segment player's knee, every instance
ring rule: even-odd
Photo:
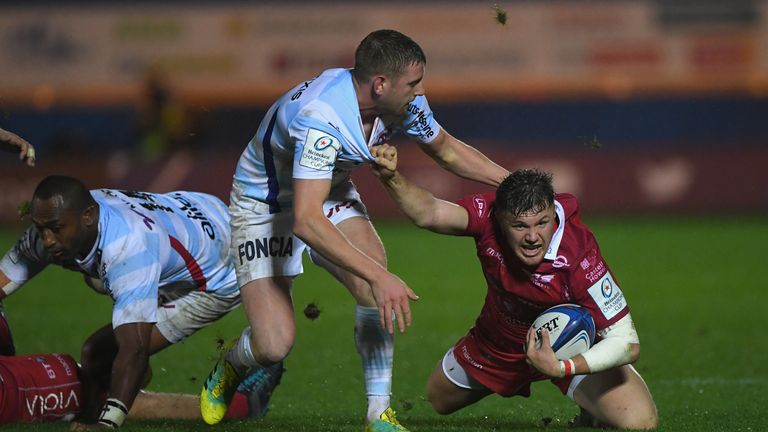
[[[434,411],[438,414],[443,415],[447,415],[451,414],[456,411],[456,408],[450,404],[449,404],[442,400],[439,396],[435,395],[428,395],[428,399]]]
[[[658,425],[658,418],[657,414],[654,409],[653,412],[649,412],[642,416],[635,416],[631,424],[626,427],[628,429],[643,430],[647,430],[656,429]]]
[[[82,367],[91,367],[95,363],[97,356],[97,350],[95,345],[91,339],[86,340],[81,349],[81,359]]]
[[[435,412],[441,415],[447,415],[456,411],[458,408],[448,402],[445,398],[444,392],[436,388],[431,381],[428,382],[426,391],[427,399]]]
[[[278,363],[287,357],[288,353],[290,352],[290,348],[284,349],[280,347],[272,347],[262,350],[254,351],[254,359],[258,365],[264,367],[268,367]]]
[[[282,361],[289,353],[293,345],[293,337],[290,335],[284,335],[281,337],[274,337],[257,341],[251,338],[251,346],[254,359],[258,366],[268,367]]]
[[[643,410],[632,410],[632,412],[628,412],[621,416],[621,420],[615,426],[620,429],[641,430],[647,430],[656,429],[658,425],[658,416],[655,407],[651,409]]]

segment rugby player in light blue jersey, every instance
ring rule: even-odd
[[[390,406],[394,320],[402,333],[411,322],[409,301],[419,298],[402,280],[387,271],[385,251],[349,175],[356,166],[375,163],[370,147],[387,142],[394,134],[402,131],[442,166],[460,176],[495,186],[509,173],[476,150],[450,135],[436,122],[425,97],[424,80],[426,60],[422,50],[412,39],[394,30],[379,30],[368,35],[357,48],[354,69],[329,69],[291,89],[273,104],[237,164],[231,196],[232,253],[243,302],[250,325],[222,356],[210,374],[201,393],[201,413],[207,422],[214,425],[223,417],[233,387],[248,368],[270,365],[285,358],[294,343],[295,327],[291,294],[292,279],[302,272],[302,251],[308,250],[313,261],[326,269],[348,289],[356,301],[355,341],[363,364],[368,406],[366,430],[407,430],[397,422]]]
[[[100,189],[89,191],[78,179],[62,176],[48,176],[36,187],[30,207],[33,223],[0,262],[0,300],[11,293],[52,263],[84,273],[89,286],[110,295],[114,301],[112,322],[95,332],[86,342],[82,350],[80,376],[83,394],[79,422],[93,422],[110,427],[119,427],[132,405],[148,371],[148,359],[151,354],[179,341],[220,318],[241,303],[229,249],[229,218],[225,204],[211,195],[192,192],[173,192],[166,194]],[[264,386],[255,392],[271,393],[283,371],[281,363],[262,371]],[[99,394],[108,391],[108,397],[102,407]]]

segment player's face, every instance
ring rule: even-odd
[[[542,262],[553,237],[556,227],[555,207],[551,205],[541,211],[525,213],[517,216],[507,212],[497,212],[496,216],[507,244],[522,264],[528,267],[536,267]]]
[[[423,82],[425,71],[425,66],[419,63],[410,65],[403,74],[396,77],[392,77],[389,81],[389,88],[387,94],[382,99],[382,114],[401,115],[405,113],[410,103],[417,97],[425,94]]]
[[[95,239],[94,226],[91,222],[92,207],[82,213],[65,207],[61,196],[55,196],[48,200],[34,199],[31,206],[31,217],[38,230],[39,235],[44,247],[56,263],[67,263],[76,258],[83,258],[89,253]]]

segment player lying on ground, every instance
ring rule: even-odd
[[[182,191],[162,194],[101,189],[90,191],[76,179],[63,176],[51,176],[42,180],[34,192],[30,206],[32,224],[0,262],[0,299],[11,293],[50,264],[82,272],[91,286],[109,294],[114,300],[112,320],[88,338],[82,349],[80,377],[83,388],[83,400],[79,421],[116,427],[120,425],[137,395],[148,365],[149,356],[207,326],[238,306],[240,299],[233,266],[229,257],[229,218],[225,205],[215,197],[206,194]],[[107,390],[109,398],[102,406],[97,396]]]
[[[396,149],[383,144],[373,150],[380,165],[373,169],[402,211],[420,227],[439,233],[474,237],[478,255],[488,286],[486,301],[474,327],[447,352],[427,381],[427,397],[439,414],[449,414],[474,403],[493,393],[506,397],[530,395],[530,383],[548,378],[583,409],[583,419],[618,428],[651,429],[657,426],[657,412],[649,390],[640,376],[631,365],[639,356],[640,346],[626,300],[601,253],[594,235],[580,220],[577,199],[572,194],[554,194],[551,176],[536,170],[517,170],[505,179],[494,193],[472,195],[453,203],[441,200],[410,182],[397,169]],[[574,303],[587,308],[594,319],[600,340],[584,353],[562,361],[557,359],[550,345],[547,331],[543,332],[541,346],[537,348],[531,326],[536,317],[547,308],[563,303]]]
[[[80,414],[82,397],[82,387],[79,377],[79,367],[72,357],[66,354],[35,354],[23,356],[0,356],[0,424],[70,420]],[[275,370],[282,365],[276,365],[271,369],[256,369],[249,374],[238,388],[225,418],[261,417],[266,413],[272,392],[279,382],[283,371]],[[199,398],[194,395],[149,392],[141,390],[137,395],[128,415],[131,419],[172,419],[195,420],[200,419]],[[0,351],[6,353],[15,351],[7,321],[0,310]]]

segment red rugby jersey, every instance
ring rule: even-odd
[[[80,410],[81,389],[77,364],[71,356],[64,354],[38,354],[25,356],[0,356],[0,424],[8,423],[50,421],[62,419],[71,420]]]
[[[544,261],[534,269],[525,269],[506,244],[494,215],[495,193],[486,193],[464,197],[457,202],[468,211],[469,219],[466,234],[475,237],[478,256],[488,288],[485,304],[471,332],[479,344],[499,354],[504,353],[507,360],[520,360],[524,357],[523,346],[528,328],[539,314],[549,307],[564,303],[574,303],[587,308],[593,316],[597,329],[606,328],[627,314],[629,310],[623,294],[603,257],[593,234],[579,218],[577,198],[570,194],[557,194],[555,200],[557,227]]]

